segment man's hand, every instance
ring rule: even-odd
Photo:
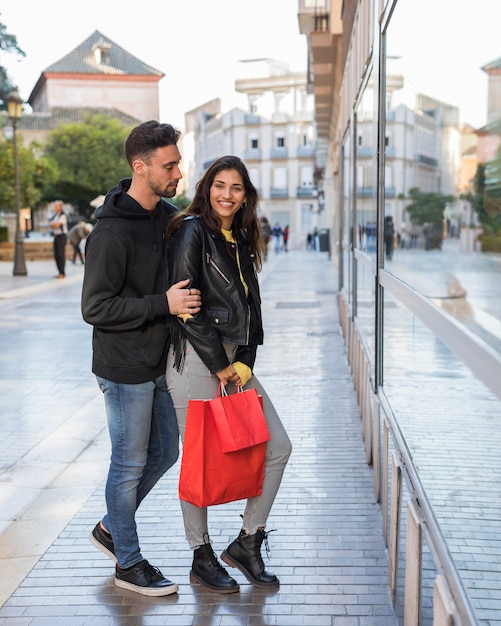
[[[187,279],[178,282],[173,285],[167,290],[166,295],[169,307],[170,314],[174,315],[187,314],[195,314],[199,312],[201,307],[201,292],[197,289],[187,288],[191,280]]]

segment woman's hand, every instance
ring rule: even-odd
[[[232,365],[230,365],[225,368],[217,372],[216,373],[221,383],[225,386],[230,382],[234,383],[236,387],[242,386],[242,382],[239,376]]]

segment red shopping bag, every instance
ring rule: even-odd
[[[190,400],[188,404],[187,419],[183,446],[179,484],[179,497],[199,507],[203,507],[261,495],[264,476],[264,467],[266,448],[265,442],[232,452],[224,453],[221,448],[212,410],[212,400]]]
[[[270,436],[262,407],[262,397],[258,396],[256,389],[238,390],[234,394],[227,395],[224,386],[220,384],[217,397],[211,401],[211,407],[222,451],[229,452],[240,450],[269,440]]]

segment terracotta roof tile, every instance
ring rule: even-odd
[[[94,33],[68,54],[46,68],[43,73],[68,73],[122,75],[152,75],[163,77],[163,72],[151,67],[134,56],[96,30]]]

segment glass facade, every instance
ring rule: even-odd
[[[339,264],[341,300],[348,321],[345,334],[357,386],[366,370],[375,403],[381,407],[382,420],[377,422],[373,407],[368,418],[378,433],[372,457],[384,479],[378,496],[390,518],[391,456],[393,449],[407,466],[398,511],[400,532],[405,536],[408,502],[417,500],[416,491],[422,490],[431,508],[422,527],[438,527],[437,535],[425,534],[422,543],[420,624],[432,624],[433,581],[445,564],[430,557],[442,541],[453,562],[447,579],[452,589],[457,574],[481,624],[501,623],[501,543],[499,539],[501,459],[501,237],[501,46],[496,31],[501,15],[499,1],[485,0],[473,5],[450,0],[400,0],[384,3],[370,0],[343,4],[343,16],[354,19],[344,40],[342,75],[338,96],[337,137],[330,136],[330,165],[336,170],[332,224],[340,241],[334,261]],[[399,547],[394,603],[404,621],[405,543]],[[384,423],[393,435],[384,451]]]

